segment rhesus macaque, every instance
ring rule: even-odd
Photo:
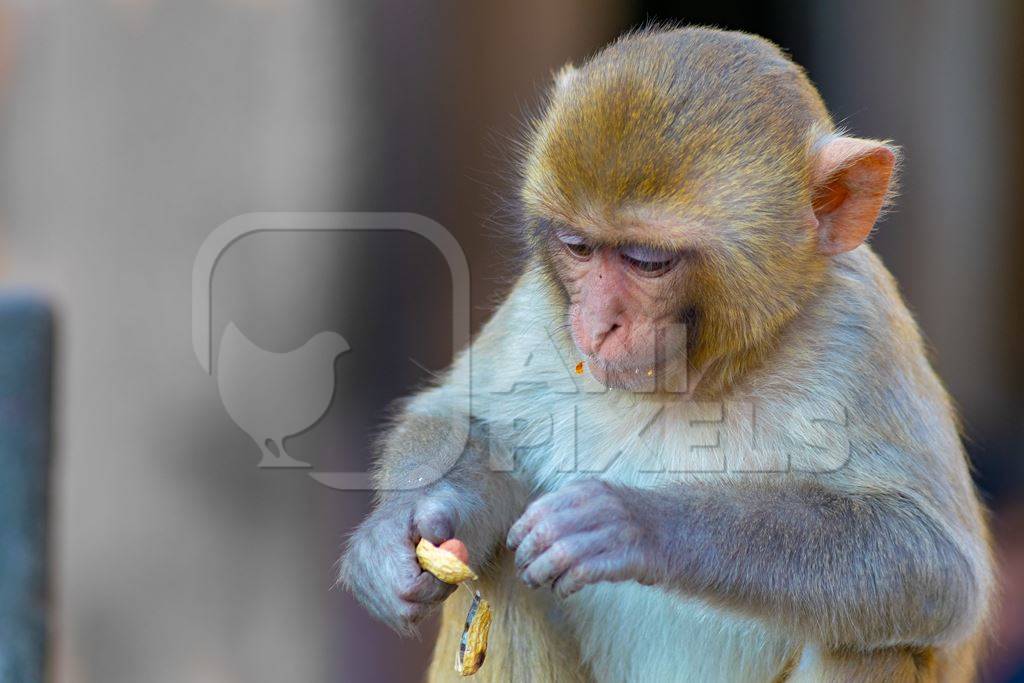
[[[837,129],[805,73],[770,43],[755,36],[700,28],[632,33],[580,66],[561,70],[525,147],[520,194],[530,258],[508,297],[444,380],[407,401],[381,444],[376,508],[351,537],[339,578],[378,617],[405,634],[454,591],[418,568],[413,549],[418,539],[462,539],[495,612],[488,657],[478,677],[495,681],[723,681],[964,681],[972,679],[993,585],[987,525],[973,487],[951,402],[928,362],[919,333],[888,272],[864,241],[890,197],[898,151],[887,142],[851,137]],[[431,681],[456,679],[451,663],[467,605],[463,591],[447,600]],[[468,432],[453,427],[453,415],[467,418]]]

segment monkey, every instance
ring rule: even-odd
[[[506,298],[444,376],[403,403],[380,442],[374,509],[349,538],[338,579],[377,617],[405,635],[440,606],[443,621],[428,679],[448,681],[468,600],[418,567],[412,547],[419,540],[463,539],[494,613],[488,657],[477,676],[486,681],[864,681],[972,681],[984,639],[994,583],[987,519],[972,481],[953,404],[928,360],[919,330],[888,271],[865,241],[894,197],[900,151],[891,142],[854,137],[837,127],[805,72],[773,44],[753,35],[700,27],[649,28],[627,34],[583,63],[558,72],[523,146],[519,194],[526,259]]]

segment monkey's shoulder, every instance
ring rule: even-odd
[[[933,452],[929,457],[961,458],[962,452],[957,420],[951,400],[928,359],[925,346],[914,319],[904,303],[892,276],[871,249],[864,246],[837,258],[820,292],[785,330],[771,358],[762,367],[751,372],[736,390],[738,394],[756,398],[760,404],[781,406],[782,412],[827,406],[842,412],[846,436],[854,446],[876,451]]]
[[[906,389],[944,397],[945,393],[928,361],[925,347],[917,325],[899,293],[895,280],[878,258],[866,245],[836,258],[824,282],[782,334],[771,356],[762,369],[751,374],[747,385],[770,385],[773,380],[786,379],[791,388],[818,389],[848,394],[870,393],[904,384]]]

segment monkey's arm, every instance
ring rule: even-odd
[[[646,490],[618,487],[595,479],[573,484],[535,501],[508,535],[524,580],[534,586],[552,581],[555,592],[566,596],[593,582],[631,580],[674,588],[718,604],[784,624],[795,633],[830,646],[875,647],[894,644],[930,644],[951,640],[973,627],[980,614],[980,577],[970,558],[972,550],[958,543],[943,525],[907,496],[895,491],[847,492],[809,481],[676,485],[672,489]]]
[[[469,564],[479,570],[503,539],[510,525],[525,508],[527,493],[508,471],[490,465],[510,460],[500,439],[492,438],[484,421],[469,421],[469,413],[488,419],[487,405],[470,405],[471,383],[481,399],[488,395],[488,388],[479,386],[480,378],[471,378],[471,361],[489,371],[482,373],[484,380],[492,380],[493,369],[503,359],[517,354],[509,345],[528,344],[527,335],[508,335],[508,329],[532,328],[518,318],[528,315],[532,289],[518,285],[472,343],[472,352],[459,355],[441,384],[412,397],[379,444],[374,481],[377,492],[376,508],[352,535],[341,563],[340,580],[372,613],[402,633],[412,633],[416,623],[453,590],[419,568],[413,548],[421,536],[437,544],[454,536],[464,541],[469,551]]]

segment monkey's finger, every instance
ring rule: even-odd
[[[570,570],[554,580],[551,588],[557,597],[564,599],[577,592],[589,583],[575,570]]]
[[[594,479],[573,483],[556,491],[544,495],[531,503],[510,530],[507,540],[509,548],[514,550],[528,534],[531,528],[542,520],[550,518],[558,513],[571,510],[581,519],[600,514],[603,508],[601,503],[602,495],[607,489],[607,484],[600,480]]]
[[[551,512],[540,506],[535,502],[529,506],[515,523],[511,527],[507,537],[507,545],[510,550],[516,551],[525,540],[529,536],[539,527],[543,525],[544,520],[552,518]]]
[[[552,582],[552,589],[556,596],[563,599],[577,592],[587,585],[613,579],[618,576],[618,571],[621,560],[611,553],[606,553],[595,557],[591,557],[573,566]]]
[[[539,521],[528,530],[525,537],[518,545],[516,552],[516,567],[522,569],[559,539],[572,535],[598,529],[605,523],[607,516],[606,511],[598,510],[584,512],[574,509],[554,514]]]
[[[550,583],[576,565],[581,563],[591,556],[602,554],[609,549],[612,542],[611,534],[605,531],[591,531],[557,540],[544,552],[522,569],[520,576],[524,583],[532,587],[538,587]]]
[[[527,566],[541,553],[560,537],[552,522],[541,522],[531,528],[519,544],[514,547],[510,544],[510,548],[514,548],[515,554],[515,565],[518,571]]]
[[[413,533],[437,545],[454,537],[454,521],[448,512],[438,505],[429,503],[417,508],[413,518]],[[417,537],[412,540],[419,541]]]
[[[414,603],[424,603],[431,604],[440,602],[447,598],[457,587],[456,585],[448,584],[439,580],[428,572],[424,571],[410,586],[399,593],[399,597],[406,601]]]
[[[510,529],[506,539],[506,545],[511,551],[516,551],[519,546],[529,531],[530,527],[530,523],[526,520],[524,515],[517,520]]]
[[[545,496],[530,504],[511,528],[507,537],[507,545],[511,550],[515,550],[531,532],[536,525],[555,511],[554,501]]]

